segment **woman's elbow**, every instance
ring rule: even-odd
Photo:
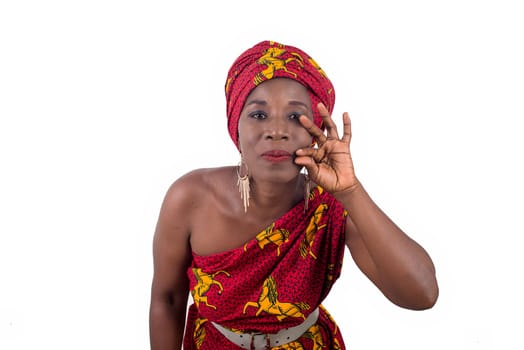
[[[438,284],[435,278],[430,281],[428,281],[422,285],[418,292],[411,298],[412,302],[404,306],[404,307],[415,310],[425,310],[430,309],[435,306],[439,296],[439,289]]]
[[[402,308],[413,310],[424,310],[432,308],[436,304],[439,294],[438,284],[434,274],[427,275],[422,278],[408,279],[399,285],[400,289],[398,289],[394,292],[387,293],[386,295],[391,302]]]
[[[419,300],[417,304],[411,309],[418,310],[425,310],[430,309],[435,306],[436,303],[438,299],[439,291],[438,286],[434,286],[436,287],[432,289],[427,291]]]

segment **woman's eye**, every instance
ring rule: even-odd
[[[297,122],[301,114],[299,113],[293,113],[289,115],[289,118],[292,120],[296,120]]]
[[[265,119],[266,117],[266,115],[264,113],[260,112],[254,112],[249,114],[250,117],[256,119]]]

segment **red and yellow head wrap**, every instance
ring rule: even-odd
[[[238,126],[240,115],[246,100],[251,91],[263,82],[277,77],[289,78],[299,82],[308,89],[313,111],[313,120],[316,125],[323,129],[322,118],[317,109],[317,105],[320,101],[327,107],[328,111],[332,113],[335,101],[335,93],[333,85],[319,65],[305,52],[293,46],[285,45],[272,41],[262,41],[244,52],[235,60],[228,73],[225,89],[227,106],[228,132],[238,149]]]

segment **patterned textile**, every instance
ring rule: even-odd
[[[303,200],[244,245],[228,251],[208,256],[193,255],[193,262],[187,272],[190,282],[190,290],[194,301],[189,310],[184,341],[184,349],[241,349],[224,337],[210,322],[215,322],[234,331],[275,333],[284,328],[293,327],[303,322],[310,313],[320,306],[319,320],[300,338],[293,342],[273,349],[345,349],[339,328],[321,304],[340,274],[345,246],[345,220],[348,213],[335,198],[318,186],[310,192],[308,209],[305,214]]]
[[[313,111],[313,119],[316,125],[323,128],[322,119],[316,106],[319,102],[323,102],[331,114],[332,113],[335,101],[335,93],[333,85],[319,65],[305,52],[293,46],[285,45],[272,41],[262,41],[240,55],[235,61],[229,70],[225,86],[225,91],[227,104],[228,132],[238,149],[238,122],[245,102],[250,92],[264,81],[278,77],[289,78],[299,82],[308,89]]]

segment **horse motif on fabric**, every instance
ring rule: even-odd
[[[255,85],[259,85],[261,83],[266,80],[272,79],[276,70],[282,70],[296,78],[297,74],[287,69],[285,66],[291,62],[296,62],[300,67],[304,67],[303,58],[297,53],[291,53],[292,57],[284,58],[281,57],[288,51],[283,48],[277,46],[273,46],[266,49],[261,57],[257,60],[257,64],[266,65],[266,68],[260,72],[254,77],[253,81]]]
[[[199,268],[192,268],[193,272],[197,280],[197,284],[195,286],[191,291],[192,296],[196,305],[199,306],[200,303],[203,303],[207,306],[216,310],[216,306],[212,305],[208,303],[208,299],[206,295],[209,291],[212,286],[215,285],[219,288],[218,294],[220,295],[224,289],[222,283],[214,278],[221,273],[229,277],[231,276],[228,272],[221,270],[216,272],[212,274],[208,274],[204,272]]]
[[[284,229],[274,229],[275,225],[273,222],[269,227],[259,233],[256,237],[256,239],[260,248],[263,249],[266,245],[271,244],[275,244],[277,247],[277,256],[281,255],[280,246],[284,243],[288,242],[289,235],[289,231]],[[245,250],[247,250],[247,243],[244,247]]]
[[[278,295],[276,283],[273,277],[269,276],[265,281],[263,285],[262,290],[257,302],[248,301],[244,306],[243,311],[244,315],[248,307],[250,306],[258,308],[256,316],[260,315],[262,311],[276,316],[279,322],[288,317],[303,318],[305,321],[306,317],[302,311],[310,308],[309,304],[301,302],[297,303],[281,302],[278,299]]]
[[[274,347],[270,350],[304,350],[304,347],[298,341],[294,341],[289,343],[276,347]]]
[[[328,204],[320,204],[316,209],[306,229],[305,235],[303,240],[300,246],[300,254],[304,259],[309,253],[314,259],[318,259],[315,255],[311,250],[311,246],[312,246],[314,242],[315,236],[318,230],[326,226],[326,224],[320,225],[319,224],[323,214],[328,208]]]
[[[309,328],[307,332],[303,335],[304,337],[312,340],[314,344],[312,349],[321,349],[325,348],[325,346],[320,331],[319,326],[316,324]]]
[[[206,321],[207,323],[207,319],[203,318],[199,318],[195,320],[195,328],[193,334],[193,335],[197,349],[200,349],[204,341],[206,335],[206,331],[203,325]]]

